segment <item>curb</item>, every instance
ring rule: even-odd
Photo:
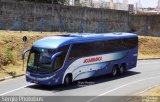
[[[6,80],[4,79],[0,79],[0,82]]]
[[[145,59],[137,59],[140,60],[158,60],[159,59],[160,61],[160,58],[145,58],[147,59],[143,58]]]
[[[157,85],[154,85],[145,89],[142,91],[135,93],[135,95],[139,95],[144,93],[150,90],[159,86],[160,86],[160,84],[155,84]]]
[[[19,76],[24,76],[26,74],[19,74],[21,75],[13,76],[9,76],[2,79],[0,79],[0,83],[2,81],[8,80],[14,78],[21,77]]]

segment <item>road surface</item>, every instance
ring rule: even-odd
[[[154,86],[155,85],[160,85],[160,60],[158,59],[156,60],[142,60],[138,61],[138,63],[137,67],[129,71],[127,74],[120,77],[113,78],[109,76],[108,75],[92,79],[82,80],[84,81],[79,81],[74,84],[67,87],[58,86],[54,87],[44,87],[29,83],[28,84],[25,80],[25,76],[0,82],[0,96],[49,96],[90,96],[92,97],[82,98],[87,102],[91,102],[96,100],[100,97],[105,96],[134,96],[150,87]]]

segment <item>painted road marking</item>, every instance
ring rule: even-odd
[[[105,96],[104,95],[112,92],[120,89],[127,86],[138,83],[138,82],[142,82],[148,80],[156,78],[159,78],[160,76],[160,75],[158,76],[150,77],[148,78],[135,81],[134,81],[130,83],[125,84],[119,87],[113,89],[105,92],[95,97],[90,99],[91,100],[89,100],[85,102],[90,102],[101,96]]]
[[[26,87],[34,84],[35,83],[30,83],[30,84],[20,87],[10,91],[0,94],[0,96],[2,96],[15,91],[22,89]]]
[[[157,78],[155,77],[152,77],[148,78],[136,81],[126,84],[125,84],[121,86],[106,92],[99,95],[93,98],[86,102],[90,102],[100,96],[102,96],[106,94],[114,91],[129,85],[137,83],[143,81],[148,80],[153,78]],[[31,83],[31,84],[26,85],[13,90],[6,92],[2,94],[0,94],[0,96],[2,96],[15,91],[22,89],[26,87],[34,84],[35,83]],[[151,63],[140,63],[137,65],[142,65],[155,64],[160,64],[160,62],[153,62]],[[6,81],[2,81],[4,82],[0,83],[1,84],[5,82],[8,82]],[[160,76],[156,76],[159,77],[160,77]]]

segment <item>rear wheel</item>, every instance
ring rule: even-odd
[[[118,72],[118,66],[115,65],[112,70],[112,75],[113,77],[117,76]]]
[[[119,75],[123,75],[126,71],[126,69],[125,64],[122,64],[119,69]]]
[[[72,82],[72,76],[71,75],[67,75],[64,80],[64,85],[67,86],[71,84]]]

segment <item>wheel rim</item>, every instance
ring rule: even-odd
[[[70,79],[71,78],[67,77],[65,79],[65,84],[68,85],[70,84]]]
[[[68,83],[69,85],[69,78],[67,77],[65,81],[67,85]]]
[[[113,70],[113,76],[116,76],[117,72],[117,69],[115,67]]]
[[[122,66],[120,69],[120,74],[123,74],[124,72],[124,68]]]

